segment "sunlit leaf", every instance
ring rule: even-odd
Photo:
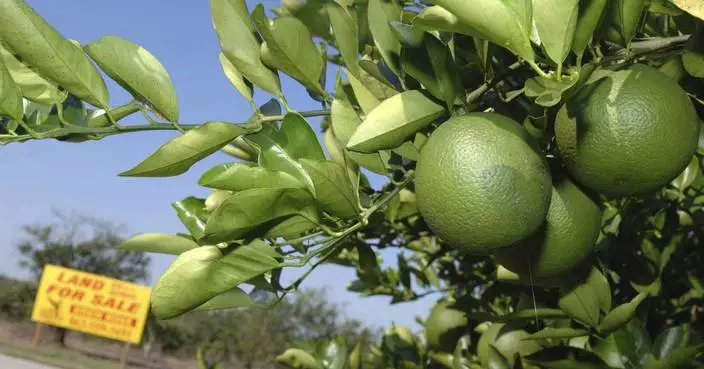
[[[210,5],[213,24],[223,53],[245,78],[264,90],[276,95],[282,94],[278,75],[262,63],[260,55],[260,45],[254,34],[254,29],[245,0],[211,0]]]
[[[241,135],[258,130],[260,126],[256,124],[233,124],[215,121],[211,121],[187,132],[181,136],[175,138],[163,145],[156,151],[135,167],[119,175],[121,176],[144,177],[167,177],[179,175],[185,172],[194,164],[217,151]]]
[[[529,37],[531,32],[530,26],[525,23],[525,14],[518,14],[507,1],[497,0],[476,0],[469,3],[463,0],[435,0],[436,4],[444,8],[457,17],[460,22],[479,32],[475,36],[486,39],[513,52],[526,60],[533,61],[534,55]]]
[[[373,37],[373,41],[383,58],[386,64],[394,71],[397,67],[401,48],[401,44],[391,28],[390,22],[401,20],[402,9],[396,0],[387,1],[385,0],[369,0],[368,7],[368,14],[369,28]]]
[[[546,51],[549,56],[555,63],[560,64],[565,60],[571,50],[577,24],[579,12],[579,0],[533,0],[535,22],[542,46]]]
[[[394,96],[384,101],[369,113],[350,139],[347,146],[351,150],[363,152],[374,152],[379,150],[396,148],[414,134],[444,114],[445,109],[426,97],[420,91],[412,90]]]
[[[258,4],[254,9],[252,15],[256,26],[265,41],[261,48],[261,56],[263,61],[271,67],[281,70],[315,92],[322,91],[319,81],[323,68],[323,62],[307,27],[297,18],[290,16],[282,16],[271,20],[266,17],[264,8],[262,4]]]
[[[175,88],[168,73],[161,63],[150,53],[142,47],[120,37],[114,36],[105,36],[83,47],[87,53],[107,75],[132,94],[134,98],[142,102],[146,103],[169,121],[177,122],[179,117],[178,101],[176,95]]]
[[[17,121],[22,121],[24,113],[22,98],[22,94],[20,90],[13,80],[9,72],[4,63],[0,59],[0,115],[8,116]]]
[[[315,184],[316,194],[316,198],[324,210],[335,216],[346,219],[358,217],[358,196],[355,191],[345,168],[331,161],[316,161],[304,159],[301,162]]]
[[[296,159],[324,160],[325,157],[315,132],[305,118],[297,113],[287,113],[284,117],[277,135],[277,140],[283,147],[287,154]]]
[[[193,196],[190,196],[180,201],[174,202],[172,206],[181,222],[196,239],[202,237],[205,226],[205,222],[207,219],[204,200]]]
[[[683,10],[700,19],[700,20],[704,20],[704,5],[701,1],[695,0],[669,0]]]
[[[166,254],[178,255],[199,246],[198,244],[190,239],[181,236],[168,234],[156,233],[139,234],[123,242],[119,247],[121,249],[131,251],[148,252]]]
[[[201,242],[215,243],[238,240],[250,236],[254,233],[258,236],[282,236],[285,234],[273,234],[277,222],[281,222],[293,216],[300,216],[314,224],[319,222],[317,209],[314,198],[306,190],[290,188],[257,188],[234,193],[209,216]]]
[[[221,249],[215,246],[204,246],[187,251],[179,255],[176,259],[161,276],[154,287],[152,295],[152,311],[159,319],[168,319],[180,315],[201,305],[220,294],[230,290],[239,284],[259,275],[278,267],[279,263],[275,258],[277,254],[272,247],[262,241],[253,241],[252,243],[240,246],[231,251],[223,253]]]
[[[326,7],[330,20],[334,37],[341,54],[349,71],[356,75],[359,75],[359,67],[357,61],[359,50],[359,45],[358,28],[356,18],[350,12],[349,8],[344,7],[336,2],[329,2]]]
[[[203,186],[216,189],[235,191],[241,191],[256,188],[305,188],[305,185],[291,175],[281,171],[275,171],[260,167],[250,163],[224,163],[211,168],[202,175],[198,183]]]
[[[325,369],[312,355],[307,352],[297,348],[289,348],[283,353],[277,356],[275,360],[277,363],[291,369]]]
[[[6,66],[14,82],[20,89],[24,97],[36,103],[51,105],[63,102],[69,92],[60,90],[58,86],[54,83],[41,76],[19,60],[8,50],[0,44],[0,59]]]
[[[239,71],[235,65],[221,52],[218,56],[221,66],[226,77],[242,96],[249,101],[252,101],[253,95],[253,87],[252,83],[243,76]]]
[[[97,69],[90,61],[81,48],[77,47],[64,37],[23,0],[7,0],[0,3],[0,38],[11,51],[43,76],[62,87],[83,100],[97,107],[106,108],[109,102],[109,97],[106,85]]]

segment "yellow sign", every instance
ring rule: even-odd
[[[83,332],[125,342],[138,344],[141,340],[149,306],[151,292],[150,288],[112,278],[53,265],[45,265],[32,312],[32,320],[37,322]]]

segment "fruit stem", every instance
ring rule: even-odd
[[[539,75],[544,78],[550,78],[550,75],[545,72],[533,61],[527,60],[527,64]]]

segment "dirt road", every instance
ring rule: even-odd
[[[55,369],[52,367],[25,360],[11,357],[2,355],[0,355],[0,368],[5,369]]]

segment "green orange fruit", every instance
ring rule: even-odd
[[[676,81],[657,69],[640,64],[625,69],[600,74],[600,78],[595,78],[573,99],[561,107],[557,115],[555,125],[555,133],[558,150],[571,174],[586,187],[611,197],[644,194],[661,188],[678,176],[689,163],[697,147],[700,126],[696,112],[689,98]]]
[[[595,200],[569,179],[564,176],[555,181],[552,193],[552,198],[545,224],[541,228],[528,238],[511,247],[499,250],[494,256],[495,260],[501,265],[520,276],[537,279],[547,279],[562,276],[576,268],[584,262],[592,252],[600,231],[601,217],[601,210],[599,205]]]
[[[454,117],[445,122],[436,129],[421,149],[416,169],[416,193],[419,211],[432,231],[454,247],[470,254],[489,254],[499,249],[513,244],[530,235],[544,222],[549,206],[551,195],[551,176],[546,162],[537,145],[525,129],[512,119],[496,113],[472,113],[467,115]]]

